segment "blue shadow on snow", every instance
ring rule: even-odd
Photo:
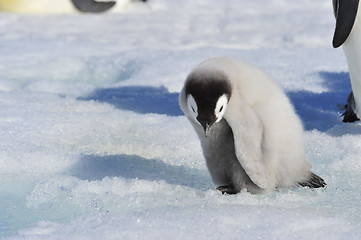
[[[321,131],[325,131],[342,122],[342,118],[340,116],[343,112],[342,108],[346,102],[348,96],[351,91],[349,75],[347,72],[323,72],[315,73],[324,80],[324,85],[328,90],[327,92],[317,93],[309,91],[290,91],[286,93],[295,107],[297,113],[301,118],[306,130],[316,129]],[[178,103],[178,93],[169,93],[166,87],[134,86],[129,86],[125,87],[97,89],[90,96],[78,98],[80,100],[92,100],[109,103],[120,109],[128,110],[144,114],[148,113],[165,114],[171,116],[179,116],[183,115]]]
[[[179,116],[183,115],[178,103],[178,93],[169,93],[167,88],[163,87],[135,86],[125,86],[127,87],[110,88],[96,89],[93,93],[86,97],[81,97],[77,99],[82,100],[93,100],[107,103],[111,104],[120,109],[133,111],[137,113],[141,113],[144,114],[148,113],[165,114],[171,116]]]
[[[342,108],[346,103],[347,98],[351,90],[349,75],[347,72],[341,72],[337,73],[329,72],[318,72],[319,76],[324,80],[324,86],[329,90],[328,92],[316,93],[308,91],[289,91],[287,94],[294,105],[297,113],[301,118],[306,130],[316,129],[321,131],[325,131],[338,124],[342,123],[342,119],[341,115],[343,112]]]
[[[83,155],[79,161],[69,170],[69,174],[84,180],[88,180],[92,181],[96,180],[100,180],[106,177],[121,177],[129,179],[140,179],[152,181],[158,181],[162,180],[170,184],[187,186],[193,188],[201,190],[206,190],[212,187],[211,180],[208,172],[183,166],[175,166],[167,164],[159,160],[148,159],[135,155],[118,154],[120,155]]]

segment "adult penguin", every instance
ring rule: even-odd
[[[0,11],[20,13],[30,13],[51,14],[74,13],[101,13],[113,9],[118,8],[122,8],[132,0],[0,0]]]
[[[359,15],[360,1],[358,0],[333,0],[333,5],[336,21],[336,25],[333,40],[333,47],[337,48],[342,45],[345,54],[347,59],[352,88],[352,91],[348,98],[343,121],[346,122],[353,122],[359,120],[361,116],[361,41],[361,19]]]

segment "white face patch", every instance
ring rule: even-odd
[[[216,122],[219,122],[222,118],[226,110],[226,109],[228,102],[228,96],[225,94],[223,94],[217,101],[215,109]]]
[[[187,98],[187,104],[190,115],[196,120],[196,119],[198,115],[198,107],[192,95],[189,94]]]

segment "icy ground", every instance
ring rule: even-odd
[[[341,49],[333,49],[331,45],[334,23],[331,0],[314,0],[292,1],[286,0],[228,1],[206,0],[150,0],[147,4],[133,3],[122,12],[100,15],[63,15],[41,16],[0,13],[0,236],[4,239],[245,239],[328,239],[361,239],[361,124],[342,124],[340,105],[344,104],[350,89],[346,60]],[[251,195],[245,192],[232,196],[223,196],[214,189],[208,174],[197,137],[178,107],[177,98],[186,75],[198,62],[215,55],[231,55],[252,63],[266,71],[289,95],[305,125],[305,150],[315,172],[324,178],[328,185],[326,189],[312,190],[305,188],[283,189],[264,195]]]

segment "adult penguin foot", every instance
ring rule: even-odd
[[[347,102],[347,103],[345,106],[345,112],[340,116],[343,116],[343,122],[353,122],[361,120],[357,117],[357,116],[355,112],[356,104],[355,105],[355,100],[353,94],[353,92],[352,91],[348,97]]]

